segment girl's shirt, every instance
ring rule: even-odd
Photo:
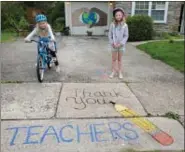
[[[111,23],[109,31],[109,41],[111,45],[114,43],[116,44],[117,43],[121,44],[122,46],[126,46],[125,45],[127,41],[129,36],[128,27],[126,23],[123,23],[116,25],[113,23]]]
[[[49,37],[50,36],[52,41],[55,41],[55,38],[52,31],[51,27],[48,23],[47,26],[44,30],[40,29],[37,25],[32,32],[24,39],[28,41],[30,41],[36,34],[36,36],[45,37]]]

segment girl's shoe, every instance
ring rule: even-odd
[[[119,79],[123,79],[123,76],[121,72],[119,72]]]
[[[57,60],[54,62],[56,67],[57,65],[58,67],[59,63],[58,60]]]
[[[115,74],[114,70],[110,75],[109,77],[112,78],[114,78]]]

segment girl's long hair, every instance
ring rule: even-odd
[[[126,14],[123,14],[123,18],[121,19],[120,23],[123,24],[126,22],[125,15]],[[118,24],[118,22],[114,16],[112,20],[116,27]]]
[[[47,36],[49,34],[48,27],[49,26],[47,26],[45,31],[41,31],[38,25],[38,24],[37,22],[36,26],[38,34],[42,37],[43,36]]]

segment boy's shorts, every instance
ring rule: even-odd
[[[115,48],[112,47],[111,51],[112,49],[112,52],[120,51],[121,52],[125,52],[125,47]]]

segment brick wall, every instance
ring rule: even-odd
[[[154,29],[155,27],[156,31],[163,32],[172,32],[176,31],[177,33],[180,19],[180,15],[182,2],[178,2],[174,1],[173,2],[169,2],[168,8],[167,23],[168,24],[155,24]]]
[[[127,16],[131,15],[132,7],[132,2],[130,1],[126,2],[128,1],[122,2],[124,1],[119,1],[115,2],[115,7],[119,7],[123,8],[126,14],[126,16]]]
[[[154,29],[158,32],[169,32],[178,31],[179,22],[180,18],[181,6],[184,2],[172,1],[174,2],[169,2],[168,9],[167,24],[161,24],[161,23],[159,24],[155,23],[154,25]],[[120,1],[116,2],[115,3],[115,7],[122,7],[125,11],[128,16],[131,15],[132,9],[132,2],[126,2],[128,1],[123,2]]]

